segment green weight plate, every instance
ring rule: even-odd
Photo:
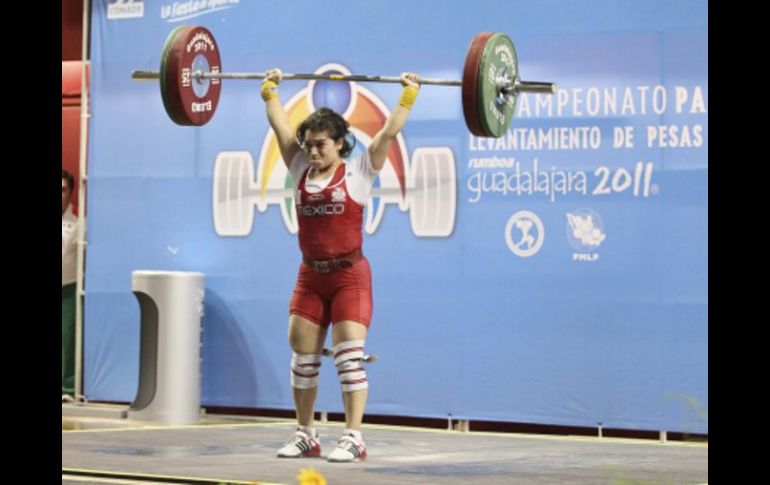
[[[169,98],[167,85],[166,81],[167,73],[168,57],[170,49],[180,34],[180,30],[185,30],[184,35],[193,27],[189,26],[179,26],[169,33],[164,44],[161,56],[160,73],[160,87],[162,100],[168,116],[177,124],[181,124],[176,115],[170,98]]]
[[[505,77],[512,80],[518,76],[518,61],[514,45],[506,34],[496,33],[489,37],[484,46],[479,63],[478,76],[476,81],[478,97],[478,114],[481,130],[486,136],[495,137],[500,137],[504,135],[510,125],[515,112],[516,102],[516,96],[512,95],[504,97],[498,84],[499,79]]]

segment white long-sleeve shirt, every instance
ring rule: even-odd
[[[78,237],[78,227],[79,221],[72,211],[72,207],[70,205],[62,216],[62,286],[76,282],[77,235]]]

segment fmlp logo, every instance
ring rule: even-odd
[[[413,151],[410,161],[404,139],[400,133],[390,146],[387,162],[375,180],[370,197],[366,204],[364,229],[367,234],[373,234],[380,225],[387,204],[396,204],[403,213],[408,210],[413,234],[422,237],[448,237],[453,231],[456,213],[456,178],[454,157],[449,147],[422,147]],[[276,138],[272,130],[268,130],[259,155],[256,178],[251,153],[246,151],[224,151],[219,153],[215,162],[212,196],[213,219],[216,233],[221,236],[246,236],[251,233],[254,222],[254,208],[263,213],[272,205],[278,206],[284,223],[291,234],[298,231],[292,177],[282,160]],[[383,102],[372,92],[354,82],[314,80],[284,103],[291,123],[295,127],[319,107],[326,106],[343,115],[349,122],[356,141],[351,157],[361,154],[384,124],[389,112]],[[315,71],[319,74],[351,74],[347,67],[337,64],[326,64]]]
[[[599,260],[599,254],[595,251],[605,239],[604,226],[601,218],[598,213],[590,209],[581,209],[567,214],[567,236],[570,243],[578,252],[574,253],[572,257],[573,261],[586,261],[590,262]]]
[[[108,5],[107,16],[108,20],[135,18],[141,18],[144,14],[144,6],[143,1],[127,0],[116,0],[115,2]]]

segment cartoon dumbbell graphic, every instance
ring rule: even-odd
[[[456,198],[457,194],[455,164],[453,154],[448,147],[418,148],[413,154],[410,165],[409,178],[410,182],[407,187],[407,198],[409,202],[409,210],[411,226],[415,235],[423,237],[446,237],[450,235],[454,227],[456,212]]]
[[[371,196],[367,204],[365,230],[370,234],[377,230],[387,204],[397,204],[402,211],[408,211],[413,233],[421,237],[445,237],[451,234],[454,227],[456,212],[457,181],[453,154],[448,147],[423,147],[414,151],[406,175],[406,187],[400,188],[387,163],[380,175],[380,185],[372,188]],[[282,164],[273,167],[275,172],[268,177],[258,174],[255,180],[253,160],[249,151],[223,151],[218,154],[215,164],[213,179],[212,206],[215,231],[222,236],[245,236],[251,233],[254,220],[254,209],[264,212],[272,205],[279,206],[285,226],[292,233],[297,233],[297,225],[291,176]],[[374,198],[380,199],[374,204]]]

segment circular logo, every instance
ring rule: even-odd
[[[352,88],[349,82],[344,82],[329,80],[316,80],[311,89],[311,97],[313,106],[316,110],[322,107],[328,107],[336,112],[340,114],[346,113],[350,105],[352,98]],[[320,73],[324,75],[332,74],[339,74],[345,75],[349,74],[341,70],[331,68]]]
[[[544,237],[545,233],[543,223],[537,215],[529,211],[523,210],[517,212],[510,217],[505,228],[505,238],[509,249],[518,256],[523,257],[530,257],[539,251],[544,241]]]
[[[595,250],[606,237],[602,220],[600,216],[594,211],[590,209],[580,209],[566,214],[567,220],[566,230],[568,239],[573,248],[579,251],[588,251]]]

